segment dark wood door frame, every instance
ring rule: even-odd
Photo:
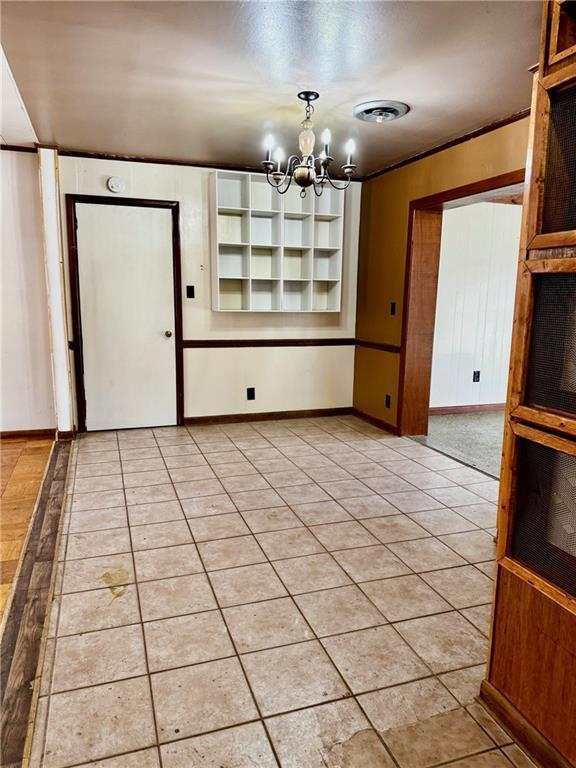
[[[175,201],[73,194],[66,194],[67,235],[73,339],[68,345],[74,352],[74,361],[78,431],[82,432],[86,431],[86,404],[85,397],[81,309],[79,283],[77,228],[76,205],[82,204],[127,206],[146,208],[162,208],[171,210],[172,230],[173,279],[174,300],[176,395],[176,412],[178,425],[184,425],[184,391],[183,368],[181,264],[180,234],[179,221],[179,203]]]
[[[503,198],[518,191],[518,187],[524,182],[525,168],[415,200],[410,201],[404,297],[398,404],[399,435],[427,434],[431,377],[432,357],[440,251],[440,245],[443,210],[494,199],[494,190],[502,190]]]

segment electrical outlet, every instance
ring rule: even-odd
[[[391,406],[391,398],[390,394],[386,394],[385,399],[385,406],[386,408],[390,408]]]
[[[255,400],[255,388],[253,387],[248,387],[246,391],[247,399],[248,400]]]
[[[191,299],[195,298],[195,287],[192,285],[187,285],[186,288],[186,298],[191,298]]]
[[[474,371],[473,372],[473,379],[472,379],[474,383],[480,382],[480,371],[478,370]]]

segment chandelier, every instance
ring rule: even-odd
[[[324,130],[321,137],[323,148],[318,156],[313,155],[316,138],[313,129],[312,115],[315,111],[312,102],[319,98],[319,93],[312,91],[303,91],[297,94],[298,98],[306,103],[305,118],[302,123],[302,130],[299,135],[299,147],[301,156],[291,155],[288,159],[284,171],[282,167],[285,157],[284,151],[279,147],[273,152],[273,137],[267,136],[265,141],[266,157],[261,164],[265,172],[268,183],[282,194],[287,192],[293,181],[301,187],[300,196],[305,198],[307,188],[312,187],[316,195],[320,196],[327,184],[338,190],[344,190],[350,185],[356,165],[351,161],[355,150],[355,142],[351,139],[346,143],[345,150],[347,156],[346,163],[340,166],[347,181],[337,182],[330,177],[329,169],[333,159],[330,155],[330,147],[331,135],[329,129]]]

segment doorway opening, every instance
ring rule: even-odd
[[[411,202],[405,304],[403,353],[400,386],[400,432],[495,477],[499,474],[518,255],[524,170],[519,171]]]

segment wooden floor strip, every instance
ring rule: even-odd
[[[9,605],[12,594],[12,585],[17,574],[22,552],[28,537],[30,522],[34,513],[53,444],[53,440],[39,437],[13,437],[0,439],[1,479],[0,477],[1,495],[0,503],[2,510],[0,521],[0,618],[4,620],[4,613]]]
[[[39,503],[32,523],[29,537],[0,643],[2,665],[0,670],[1,702],[0,765],[4,767],[21,764],[25,743],[33,692],[33,684],[36,673],[53,569],[57,536],[63,505],[66,475],[70,453],[70,442],[57,442],[42,486]]]

